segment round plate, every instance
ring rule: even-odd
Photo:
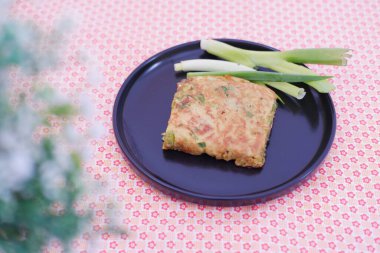
[[[121,87],[115,102],[113,116],[113,123],[115,135],[123,153],[138,173],[146,180],[166,193],[198,203],[217,205],[242,205],[273,198],[295,186],[309,175],[322,161],[329,151],[335,135],[336,121],[334,108],[331,98],[328,94],[320,94],[304,84],[307,94],[303,100],[294,100],[283,94],[276,92],[285,100],[285,105],[279,104],[275,117],[271,134],[267,147],[266,163],[262,169],[253,169],[238,167],[233,163],[215,159],[206,155],[194,156],[177,151],[162,151],[161,133],[165,132],[170,114],[172,100],[176,89],[176,85],[180,80],[185,78],[185,73],[174,73],[173,64],[188,59],[216,58],[202,51],[198,40],[176,46],[159,53],[141,64],[128,78]],[[260,44],[246,41],[227,39],[222,40],[238,47],[254,50],[272,51],[276,49]]]

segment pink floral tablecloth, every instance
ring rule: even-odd
[[[67,49],[62,60],[62,70],[45,73],[47,79],[69,96],[86,89],[96,108],[95,120],[103,123],[107,131],[106,137],[92,141],[94,158],[86,165],[85,177],[98,182],[102,186],[100,194],[88,194],[83,201],[95,214],[94,220],[88,229],[73,242],[73,252],[305,252],[380,252],[380,49],[380,2],[375,0],[359,1],[313,1],[309,0],[278,1],[188,0],[152,1],[148,0],[122,1],[95,0],[91,1],[71,0],[54,0],[50,1],[16,1],[12,11],[13,15],[22,20],[32,20],[47,31],[66,18],[74,21],[65,41]],[[209,37],[218,38],[223,37],[255,41],[281,49],[312,47],[344,47],[353,49],[353,55],[347,67],[311,66],[320,73],[336,76],[333,81],[337,88],[332,94],[337,114],[337,132],[331,151],[312,177],[291,193],[265,203],[239,207],[219,207],[203,206],[170,198],[142,181],[123,159],[112,132],[111,116],[114,99],[120,86],[131,71],[150,56],[176,44]],[[112,233],[104,229],[111,219],[116,220],[118,226],[128,233]],[[86,52],[89,61],[81,60],[82,52]],[[49,251],[53,252],[57,245],[53,245]]]

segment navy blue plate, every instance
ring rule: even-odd
[[[294,100],[278,92],[286,104],[278,106],[267,150],[266,163],[262,169],[248,169],[235,166],[233,162],[228,162],[217,160],[206,155],[194,156],[176,151],[162,151],[161,133],[165,132],[170,113],[171,104],[176,88],[176,83],[186,77],[184,73],[174,73],[173,64],[187,59],[208,58],[215,58],[200,49],[199,41],[194,41],[176,46],[159,53],[141,64],[128,78],[121,87],[115,102],[113,114],[113,123],[115,135],[123,153],[140,176],[161,190],[176,197],[203,204],[218,205],[243,205],[266,200],[277,196],[291,189],[311,174],[327,155],[334,138],[336,126],[336,121],[334,108],[331,98],[328,94],[320,94],[304,84],[307,95],[302,101]],[[239,40],[223,39],[223,41],[242,48],[255,50],[272,51],[276,49],[257,43]]]

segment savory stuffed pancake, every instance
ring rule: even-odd
[[[234,160],[236,165],[247,167],[260,167],[264,166],[266,145],[271,129],[277,105],[276,100],[276,94],[271,90],[263,85],[258,85],[243,79],[229,76],[198,76],[179,81],[172,105],[171,114],[163,140],[163,149],[179,150],[194,155],[205,153],[217,159]]]

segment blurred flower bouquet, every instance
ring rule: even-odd
[[[51,65],[51,53],[45,48],[41,51],[41,34],[29,26],[25,26],[9,20],[0,21],[0,252],[39,252],[52,240],[59,240],[65,249],[69,248],[69,242],[79,231],[81,223],[87,219],[84,214],[80,215],[73,208],[81,192],[81,158],[83,154],[82,139],[72,135],[72,118],[79,110],[59,97],[52,89],[31,87],[26,90],[22,85],[16,84],[9,76],[10,71],[16,75],[26,75],[35,76],[47,65]]]

